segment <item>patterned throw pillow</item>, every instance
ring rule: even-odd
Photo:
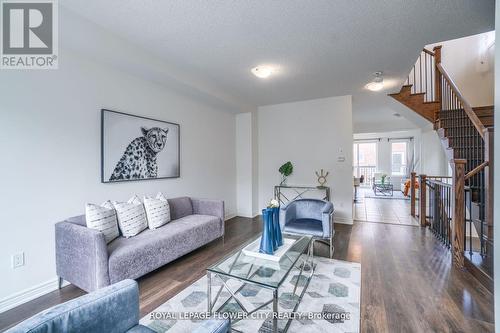
[[[147,223],[145,211],[144,206],[138,197],[134,196],[127,202],[113,202],[114,207],[116,211],[118,220],[118,225],[124,237],[129,238],[138,234],[142,231],[147,228]]]
[[[85,208],[86,224],[88,228],[94,229],[102,232],[107,243],[109,243],[113,240],[119,236],[119,231],[117,223],[117,217],[116,212],[113,206],[109,200],[101,205],[98,205],[87,203]]]
[[[148,224],[149,229],[156,229],[167,223],[171,220],[170,215],[170,209],[169,204],[167,200],[160,191],[155,198],[148,197],[144,196],[144,205],[146,213]]]

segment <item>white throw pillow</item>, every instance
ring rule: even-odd
[[[149,229],[156,229],[167,223],[171,220],[170,215],[170,209],[169,204],[167,200],[160,191],[155,198],[148,197],[144,196],[144,205],[146,213],[148,224]]]
[[[87,203],[85,208],[86,224],[88,228],[94,229],[102,232],[107,243],[111,242],[113,240],[119,236],[119,231],[117,221],[117,217],[116,212],[111,202],[107,201],[101,205],[98,205]]]
[[[138,234],[142,231],[147,228],[147,223],[145,211],[144,206],[138,197],[134,196],[127,202],[113,202],[117,215],[118,221],[118,225],[121,231],[123,236],[127,238],[134,236]]]

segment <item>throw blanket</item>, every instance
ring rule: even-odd
[[[404,192],[403,193],[405,197],[408,197],[409,195],[410,186],[411,180],[407,179],[405,182]],[[414,183],[415,189],[419,189],[419,185],[418,181],[415,181],[415,185]]]

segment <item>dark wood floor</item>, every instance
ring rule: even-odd
[[[361,332],[493,332],[493,296],[476,280],[467,272],[457,270],[450,265],[451,258],[448,252],[434,237],[428,230],[410,226],[362,222],[356,222],[353,226],[336,224],[335,245],[335,259],[360,262],[362,269],[361,308]],[[141,316],[148,313],[204,274],[206,267],[239,246],[250,237],[260,233],[260,223],[244,218],[235,218],[226,222],[226,231],[225,242],[218,240],[193,252],[166,266],[139,279]],[[0,330],[3,330],[28,317],[44,309],[83,294],[81,290],[70,285],[59,291],[55,291],[0,315]],[[314,255],[326,255],[327,247],[319,243]]]

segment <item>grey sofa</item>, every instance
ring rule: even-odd
[[[135,279],[160,267],[224,235],[224,201],[197,199],[186,197],[181,197],[168,200],[170,207],[172,221],[155,230],[146,229],[136,236],[129,238],[120,237],[107,244],[102,233],[86,227],[85,215],[70,218],[55,225],[56,251],[56,271],[61,281],[65,280],[88,292],[101,288],[125,279]]]
[[[93,333],[97,332],[108,333],[156,333],[148,327],[139,324],[139,294],[137,282],[127,279],[107,287],[58,305],[41,312],[8,330],[7,333],[45,333],[52,332]],[[201,333],[229,333],[231,326],[229,320],[217,319],[207,319],[200,323],[194,332]]]
[[[137,283],[132,280],[124,280],[119,283],[50,308],[24,321],[7,331],[9,333],[29,333],[66,332],[78,333],[81,332],[96,332],[119,333],[127,332],[140,333],[155,332],[144,326],[139,325],[139,296]]]

